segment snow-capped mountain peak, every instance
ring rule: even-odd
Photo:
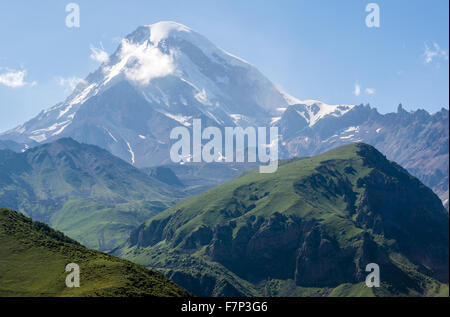
[[[170,33],[175,32],[180,32],[191,33],[192,30],[184,25],[175,22],[169,21],[163,21],[150,25],[146,26],[150,29],[150,40],[153,44],[153,45],[157,46],[161,40],[166,39]]]
[[[223,50],[189,27],[173,22],[160,22],[139,27],[123,39],[114,53],[92,73],[79,83],[72,94],[63,102],[42,112],[38,116],[19,127],[5,133],[1,137],[15,140],[21,143],[44,142],[65,136],[70,136],[83,142],[96,144],[108,149],[113,153],[138,165],[151,165],[167,159],[168,155],[162,155],[148,163],[148,157],[156,148],[166,151],[169,143],[169,128],[180,125],[190,127],[194,118],[201,118],[216,126],[263,126],[275,123],[274,116],[282,116],[285,108],[303,106],[298,112],[311,126],[325,116],[342,114],[350,109],[343,106],[330,106],[320,102],[302,101],[284,92],[268,79],[251,64]]]

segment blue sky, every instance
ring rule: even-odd
[[[349,104],[370,103],[384,113],[394,111],[400,101],[408,111],[420,108],[433,112],[449,105],[449,66],[448,62],[449,38],[449,2],[445,0],[424,1],[420,0],[371,1],[353,0],[279,0],[275,1],[247,0],[204,0],[100,1],[21,0],[7,1],[1,0],[0,8],[0,132],[26,121],[42,110],[62,101],[70,92],[70,78],[83,78],[98,67],[99,63],[91,58],[91,46],[102,48],[110,55],[116,48],[119,40],[139,26],[165,20],[175,21],[186,25],[202,34],[222,48],[252,63],[270,79],[292,95],[300,99],[316,99],[332,104],[342,103]],[[80,28],[67,28],[65,7],[70,1],[80,5]],[[368,28],[365,23],[366,16],[365,7],[372,1],[380,6],[380,28]]]

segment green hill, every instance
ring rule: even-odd
[[[182,202],[151,218],[132,233],[128,244],[114,252],[133,261],[159,270],[180,285],[199,296],[241,296],[425,296],[448,295],[449,217],[438,197],[428,188],[398,165],[389,161],[373,147],[363,144],[355,144],[342,147],[315,157],[288,161],[272,174],[250,173]],[[369,288],[365,286],[367,263],[378,263],[381,273],[381,288]]]
[[[19,211],[35,220],[44,222],[91,248],[102,250],[110,250],[127,239],[131,231],[148,218],[174,204],[184,195],[176,188],[170,186],[144,173],[99,147],[80,143],[68,138],[63,138],[52,143],[41,145],[20,154],[6,150],[0,150],[0,207],[8,208]]]
[[[19,213],[6,209],[0,209],[0,296],[99,296],[190,296],[186,291],[158,273],[153,272],[139,265],[96,251],[88,249],[61,233],[52,229],[43,223],[35,222]],[[65,282],[66,277],[65,266],[70,263],[77,263],[80,268],[80,288],[67,288]]]

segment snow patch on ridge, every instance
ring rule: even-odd
[[[358,131],[359,129],[359,127],[353,126],[348,128],[343,132],[351,132]]]
[[[29,134],[36,135],[44,133],[53,131],[57,129],[58,127],[66,125],[71,122],[69,120],[61,122],[57,123],[56,123],[49,127],[36,130],[33,131]]]
[[[126,142],[127,146],[128,146],[128,150],[131,155],[131,162],[133,166],[135,163],[135,153],[133,151],[129,142]]]
[[[71,122],[71,120],[68,120],[66,124],[65,124],[57,131],[52,134],[52,136],[55,136],[61,134],[67,126],[69,126]]]
[[[271,120],[271,125],[273,125],[279,121],[282,117],[272,117]]]
[[[168,117],[176,121],[177,121],[185,126],[191,126],[191,123],[188,121],[193,118],[189,116],[185,116],[178,114],[180,115],[175,115],[165,112],[163,112],[161,113]]]
[[[84,89],[81,93],[77,95],[70,101],[65,109],[60,111],[58,116],[57,119],[59,119],[71,110],[72,106],[77,104],[81,104],[85,102],[88,96],[91,91],[96,85],[95,82]],[[60,106],[63,106],[67,104],[64,104]]]
[[[310,127],[314,126],[319,120],[327,116],[339,117],[343,115],[354,108],[354,105],[329,105],[319,101],[315,100],[307,100],[305,101],[301,101],[300,104],[305,105],[306,112],[299,112],[305,119],[308,123]]]
[[[116,138],[114,137],[110,131],[105,128],[105,129],[109,135],[114,141],[115,142],[117,143],[118,142]]]
[[[45,141],[47,138],[45,134],[40,134],[42,135],[30,136],[29,139],[31,139],[39,143]]]

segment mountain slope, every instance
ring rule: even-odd
[[[186,291],[161,275],[129,262],[100,252],[87,249],[75,241],[39,222],[34,222],[30,219],[16,212],[0,208],[0,296],[25,296],[29,297],[54,296],[160,296],[169,297],[190,296]],[[68,288],[65,283],[66,275],[65,268],[68,263],[77,263],[80,268],[80,288]]]
[[[127,238],[130,231],[150,216],[163,210],[184,196],[180,191],[142,172],[104,150],[92,145],[80,144],[73,140],[64,138],[54,142],[30,149],[23,153],[15,153],[11,151],[0,151],[0,206],[18,210],[36,220],[45,222],[75,239],[90,247],[102,250],[110,250]]]
[[[356,144],[342,147],[316,157],[292,160],[282,165],[275,174],[250,173],[182,202],[151,218],[132,233],[128,245],[115,252],[130,260],[159,269],[176,282],[195,294],[223,296],[230,295],[339,295],[352,294],[384,296],[400,295],[429,296],[445,291],[448,280],[448,215],[438,197],[428,188],[398,165],[389,161],[373,147],[363,144]],[[366,264],[374,262],[380,265],[382,288],[370,290],[364,286]]]

